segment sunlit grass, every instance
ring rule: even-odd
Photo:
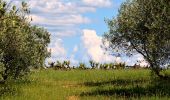
[[[129,69],[125,70],[78,70],[64,71],[46,70],[36,71],[32,72],[28,80],[26,81],[22,81],[10,82],[6,87],[8,88],[3,88],[2,89],[3,85],[1,85],[1,93],[5,93],[1,95],[1,99],[6,100],[110,100],[125,99],[130,98],[135,100],[140,98],[141,99],[149,99],[154,100],[158,99],[159,100],[160,98],[165,100],[170,99],[170,86],[169,81],[163,81],[157,80],[153,81],[150,76],[150,71],[148,70],[132,70]],[[170,73],[170,71],[167,72]]]

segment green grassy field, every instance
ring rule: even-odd
[[[21,81],[9,82],[10,83],[5,85],[7,86],[1,85],[0,91],[1,93],[0,95],[0,99],[5,100],[119,100],[130,99],[134,100],[138,99],[153,100],[170,100],[170,81],[161,81],[156,79],[152,79],[154,78],[150,76],[150,71],[148,70],[132,70],[128,69],[130,70],[78,70],[64,71],[46,70],[36,71],[32,72],[27,82],[22,80]],[[167,72],[170,73],[170,71]]]

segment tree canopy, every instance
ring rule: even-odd
[[[2,76],[3,80],[7,80],[9,78],[13,78],[15,79],[20,77],[28,73],[31,67],[38,67],[43,66],[45,59],[49,56],[49,52],[47,51],[47,47],[50,42],[50,34],[43,28],[39,28],[41,27],[31,25],[30,22],[28,15],[29,13],[29,9],[26,3],[22,2],[21,7],[16,7],[14,4],[12,7],[12,5],[2,0],[0,0],[0,75]]]
[[[110,45],[110,47],[112,50],[116,49],[120,49],[126,52],[127,53],[132,53],[136,52],[142,55],[149,64],[151,68],[155,73],[157,75],[161,77],[165,77],[165,75],[160,74],[161,68],[166,65],[170,63],[170,1],[168,0],[128,0],[122,4],[118,14],[116,18],[111,19],[107,21],[109,28],[109,32],[105,33],[104,38],[108,40]]]

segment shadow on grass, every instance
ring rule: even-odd
[[[0,98],[1,96],[10,95],[14,95],[16,93],[16,89],[13,87],[9,85],[5,84],[1,84],[0,87]]]
[[[115,80],[108,81],[98,82],[88,82],[82,83],[86,86],[92,87],[95,86],[100,86],[109,84],[116,85],[120,85],[118,86],[122,85],[123,86],[127,85],[131,84],[129,85],[140,84],[146,83],[149,81],[147,80],[138,79],[140,80],[134,80],[126,79],[128,80],[122,79],[117,79]]]
[[[14,95],[21,92],[19,86],[20,86],[24,84],[29,84],[33,81],[27,80],[15,80],[17,81],[12,80],[10,81],[9,81],[5,83],[1,83],[0,86],[0,97],[8,95]]]
[[[141,80],[112,80],[114,81],[102,82],[87,82],[83,84],[86,86],[97,86],[98,88],[96,90],[88,92],[84,92],[79,95],[82,96],[98,96],[96,95],[109,96],[125,97],[129,98],[132,97],[136,97],[138,98],[146,96],[153,96],[164,97],[162,96],[170,97],[170,80],[154,80],[150,82],[147,85],[143,86],[147,81]],[[105,89],[104,89],[99,86],[107,86],[109,84],[113,85],[113,87]],[[116,83],[116,87],[115,85]]]

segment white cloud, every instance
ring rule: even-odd
[[[101,7],[110,7],[112,4],[111,0],[83,0],[84,3],[90,6]]]
[[[60,37],[67,37],[75,35],[77,31],[75,30],[65,30],[67,31],[62,30],[60,31],[56,31],[56,33],[54,33],[55,36]]]
[[[42,1],[36,0],[30,0],[29,3],[31,7],[32,8],[36,8],[35,12],[50,13],[57,14],[55,13],[62,14],[73,14],[89,12],[94,12],[96,9],[93,7],[89,7],[82,5],[79,4],[75,2],[64,2],[61,0],[40,0]]]
[[[83,32],[82,40],[83,44],[84,48],[85,47],[87,54],[84,54],[87,62],[87,57],[89,60],[89,58],[97,62],[102,62],[100,63],[107,62],[118,62],[116,63],[122,62],[126,62],[127,65],[134,65],[135,63],[140,65],[143,66],[147,66],[148,64],[144,59],[142,55],[138,54],[135,55],[131,57],[126,57],[125,55],[120,57],[113,56],[108,53],[110,52],[104,51],[106,50],[102,48],[103,46],[102,37],[101,37],[97,35],[95,30],[84,29]],[[107,41],[104,42],[108,43]]]
[[[61,39],[57,39],[54,44],[55,45],[48,49],[50,50],[53,57],[55,58],[56,56],[56,58],[59,57],[65,57],[67,53],[64,47]]]
[[[88,57],[89,55],[91,59],[97,62],[103,62],[101,63],[106,62],[121,62],[121,58],[119,57],[115,57],[108,54],[101,46],[103,45],[102,42],[102,37],[98,36],[97,35],[95,30],[84,29],[83,31],[82,42],[83,40],[83,45],[87,50]]]
[[[44,16],[34,15],[35,14],[31,15],[30,16],[32,17],[34,25],[35,24],[44,24],[48,25],[61,26],[72,26],[78,24],[83,24],[90,23],[90,19],[87,18],[80,15],[69,15],[57,16],[51,17],[53,16],[49,17],[44,17],[46,16],[42,17]]]
[[[53,32],[53,34],[57,34],[57,36],[62,37],[66,37],[75,35],[79,33],[77,30],[79,24],[86,24],[91,23],[91,20],[83,15],[85,13],[91,12],[95,12],[98,6],[99,7],[107,7],[111,5],[111,0],[66,0],[68,1],[60,0],[27,0],[28,4],[31,9],[31,14],[33,21],[32,23],[38,25],[45,27],[47,27],[48,31]],[[22,1],[20,0],[11,0],[13,3],[19,5]],[[55,28],[60,27],[62,26],[63,28],[59,30],[55,30]],[[69,27],[73,28],[71,29],[76,29],[75,31],[71,30],[71,32]]]
[[[54,40],[50,46],[49,48],[48,46],[48,51],[51,52],[51,57],[46,59],[46,61],[47,63],[56,62],[57,60],[62,61],[66,59],[67,53],[66,49],[64,47],[62,39],[57,38],[56,40],[55,38],[55,42]]]
[[[55,43],[50,47],[48,48],[51,53],[52,56],[46,60],[48,64],[49,63],[51,62],[62,61],[60,62],[67,60],[65,61],[70,61],[70,65],[73,66],[74,66],[78,65],[79,61],[75,59],[75,54],[78,49],[78,47],[76,44],[73,50],[74,52],[69,56],[71,57],[68,57],[66,49],[64,48],[63,41],[62,39],[56,39]]]
[[[78,25],[82,24],[86,24],[91,22],[92,21],[88,18],[82,15],[83,13],[90,12],[95,12],[97,8],[85,5],[81,3],[83,2],[71,1],[67,1],[67,2],[60,0],[29,0],[28,3],[30,6],[31,10],[31,14],[33,21],[32,23],[38,25],[40,25],[44,27],[47,27],[48,31],[53,32],[53,34],[55,34],[60,37],[67,37],[75,35],[79,33],[79,31],[77,31]],[[59,30],[57,30],[55,29],[59,27],[63,27]],[[71,31],[69,30],[72,29]],[[76,30],[73,30],[74,29]]]
[[[79,61],[75,59],[75,55],[73,54],[72,54],[69,59],[71,63],[71,66],[75,66],[78,65]]]

